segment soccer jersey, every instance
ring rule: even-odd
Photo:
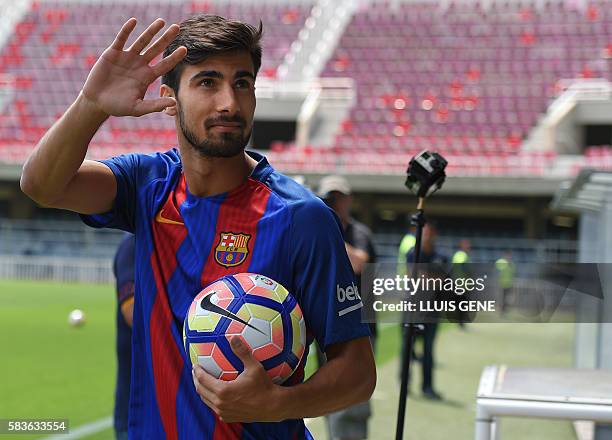
[[[209,439],[213,440],[252,439],[306,439],[311,438],[302,420],[288,420],[277,423],[223,423],[200,399],[193,385],[190,360],[182,347],[182,324],[190,303],[203,287],[225,275],[243,272],[259,273],[280,282],[295,296],[303,311],[307,332],[307,345],[315,338],[322,347],[368,335],[368,326],[361,322],[361,300],[356,292],[354,277],[344,244],[338,219],[322,201],[292,180],[274,170],[262,155],[248,152],[258,163],[249,178],[233,191],[208,197],[197,197],[189,192],[178,151],[174,149],[167,152],[148,155],[130,154],[102,161],[112,169],[117,181],[117,193],[113,210],[105,214],[82,216],[90,226],[119,228],[136,234],[136,285],[133,324],[133,360],[129,423],[129,437],[135,439]],[[285,384],[292,385],[303,381],[306,352],[296,371]]]

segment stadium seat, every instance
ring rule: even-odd
[[[356,82],[357,99],[331,145],[299,148],[292,144],[274,143],[270,156],[285,169],[298,171],[317,166],[339,171],[402,172],[409,156],[425,148],[436,148],[458,161],[450,171],[465,174],[513,174],[519,166],[526,172],[541,173],[554,157],[545,154],[535,157],[521,152],[521,144],[554,97],[562,91],[559,79],[604,77],[612,81],[612,1],[604,0],[589,1],[584,9],[569,2],[495,1],[489,3],[453,1],[444,4],[422,0],[390,6],[388,1],[376,1],[357,9],[322,72],[323,77],[352,77]],[[199,0],[186,0],[178,4],[160,0],[146,3],[117,0],[118,8],[109,8],[103,1],[60,1],[31,3],[29,11],[16,26],[12,37],[0,51],[0,72],[14,76],[15,99],[0,112],[0,146],[14,145],[0,150],[0,160],[21,161],[29,148],[76,97],[89,70],[117,30],[117,22],[134,15],[139,18],[138,32],[159,14],[174,22],[195,11],[216,13],[256,23],[261,19],[266,27],[261,75],[272,78],[310,13],[312,3],[281,3],[266,1],[245,4]],[[151,151],[176,144],[173,120],[156,113],[142,118],[111,118],[94,138],[90,156],[96,158],[131,151]],[[608,149],[595,146],[585,152],[586,161],[609,161]],[[156,81],[147,94],[154,96],[160,83]]]
[[[309,14],[312,4],[275,4],[263,1],[247,7],[240,7],[233,3],[216,3],[204,1],[187,1],[177,4],[161,0],[134,3],[127,0],[114,2],[115,8],[111,8],[103,1],[72,2],[62,0],[50,2],[32,2],[29,11],[15,27],[15,31],[6,45],[0,49],[0,72],[15,77],[16,98],[0,112],[0,145],[12,145],[13,149],[1,150],[0,161],[19,162],[24,161],[28,151],[21,151],[19,141],[32,146],[76,97],[89,71],[103,50],[112,40],[118,29],[117,24],[133,16],[140,20],[135,33],[141,32],[155,18],[162,16],[169,22],[176,22],[192,12],[209,12],[241,19],[257,25],[260,19],[266,24],[263,43],[265,49],[261,69],[262,75],[272,77]],[[150,151],[168,148],[176,144],[173,120],[157,113],[141,118],[112,118],[94,138],[90,154],[92,158],[107,157],[109,152],[119,154],[129,151]],[[158,80],[148,91],[149,96],[155,96],[160,85]],[[109,147],[109,142],[115,144],[114,148]]]

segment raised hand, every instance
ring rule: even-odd
[[[187,49],[182,46],[178,48],[170,55],[154,65],[149,65],[171,42],[179,32],[179,26],[175,24],[171,25],[151,46],[146,48],[158,32],[164,27],[165,23],[162,19],[155,20],[136,40],[128,49],[124,50],[126,42],[137,23],[136,18],[130,18],[122,27],[112,44],[103,53],[93,67],[83,87],[83,96],[102,112],[107,115],[118,116],[139,116],[158,111],[176,105],[174,98],[166,97],[144,100],[147,89],[156,79],[169,71],[181,61],[187,53]]]

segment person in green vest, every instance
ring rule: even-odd
[[[407,274],[407,265],[406,256],[411,249],[415,246],[416,242],[415,231],[415,227],[411,226],[409,232],[403,237],[401,241],[398,249],[397,266],[397,273],[402,276]]]
[[[471,242],[467,239],[462,239],[459,243],[459,248],[453,255],[451,260],[452,266],[452,274],[453,278],[471,278],[471,273],[467,264],[470,263]],[[465,323],[471,320],[467,312],[458,311],[456,313],[456,318],[459,325],[462,329],[465,329]]]
[[[511,251],[508,251],[494,263],[498,273],[498,283],[502,293],[501,306],[501,314],[504,315],[507,310],[508,300],[512,292],[516,268],[512,260],[512,255]]]
[[[470,240],[466,239],[462,239],[459,243],[459,248],[454,254],[452,258],[452,265],[459,265],[458,270],[466,270],[464,264],[469,263],[470,259],[469,253],[471,250],[471,244]]]

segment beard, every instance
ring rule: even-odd
[[[187,126],[182,109],[179,107],[178,112],[180,129],[186,139],[195,151],[196,151],[202,156],[210,158],[227,158],[235,156],[243,152],[251,135],[251,131],[244,133],[244,129],[234,132],[223,132],[216,136],[212,135],[207,138],[198,138],[196,134]],[[222,117],[206,120],[204,125],[208,129],[215,124],[224,122],[237,123],[241,123],[241,128],[246,126],[246,121],[240,116]]]

